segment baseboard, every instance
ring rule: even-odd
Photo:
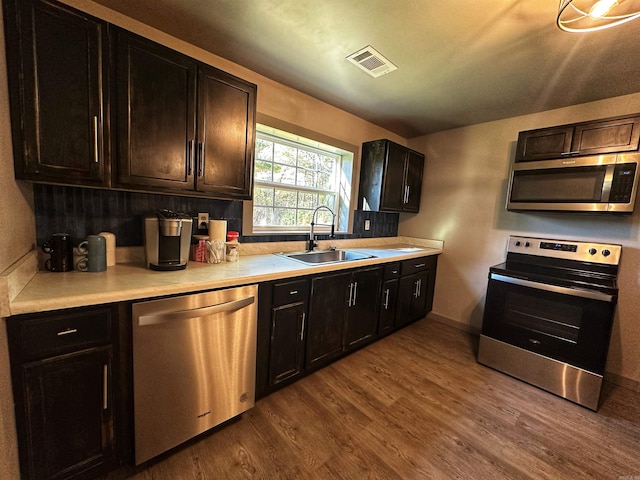
[[[427,316],[427,318],[452,327],[472,335],[479,335],[481,331],[480,329],[471,325],[457,321],[448,317],[431,312]],[[620,375],[612,372],[605,372],[604,377],[604,381],[629,389],[636,392],[640,392],[640,382]]]
[[[628,389],[636,392],[640,392],[640,382],[620,375],[615,373],[609,372],[605,372],[604,380],[608,382]]]
[[[480,328],[475,327],[465,323],[460,322],[433,312],[430,312],[426,317],[440,323],[444,324],[473,335],[480,335]]]

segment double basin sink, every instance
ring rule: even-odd
[[[353,251],[338,249],[331,249],[327,250],[319,250],[292,252],[284,252],[276,253],[276,255],[282,256],[300,262],[313,265],[331,263],[338,263],[371,258],[375,258],[375,256]]]

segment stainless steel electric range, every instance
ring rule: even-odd
[[[478,362],[537,386],[596,411],[598,406],[618,292],[616,281],[622,246],[590,242],[511,236],[508,243],[506,261],[490,268],[482,330],[478,354]]]

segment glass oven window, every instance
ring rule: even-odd
[[[579,338],[582,313],[582,308],[565,302],[551,301],[540,302],[538,298],[516,292],[510,291],[506,294],[505,303],[504,322],[511,325],[530,331],[546,335],[571,343],[576,344]]]

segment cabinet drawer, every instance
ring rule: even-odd
[[[384,265],[384,280],[390,280],[388,279],[398,278],[400,275],[400,262],[396,262]]]
[[[430,262],[431,264],[429,257],[422,257],[409,260],[401,261],[401,274],[403,276],[418,272],[423,271],[429,268]]]
[[[23,360],[38,357],[42,357],[79,349],[103,343],[108,343],[111,338],[111,312],[109,308],[74,312],[27,318],[14,318],[19,343],[18,347]]]
[[[308,280],[298,280],[294,281],[275,284],[273,290],[273,307],[299,302],[306,302],[308,297],[309,285]]]

